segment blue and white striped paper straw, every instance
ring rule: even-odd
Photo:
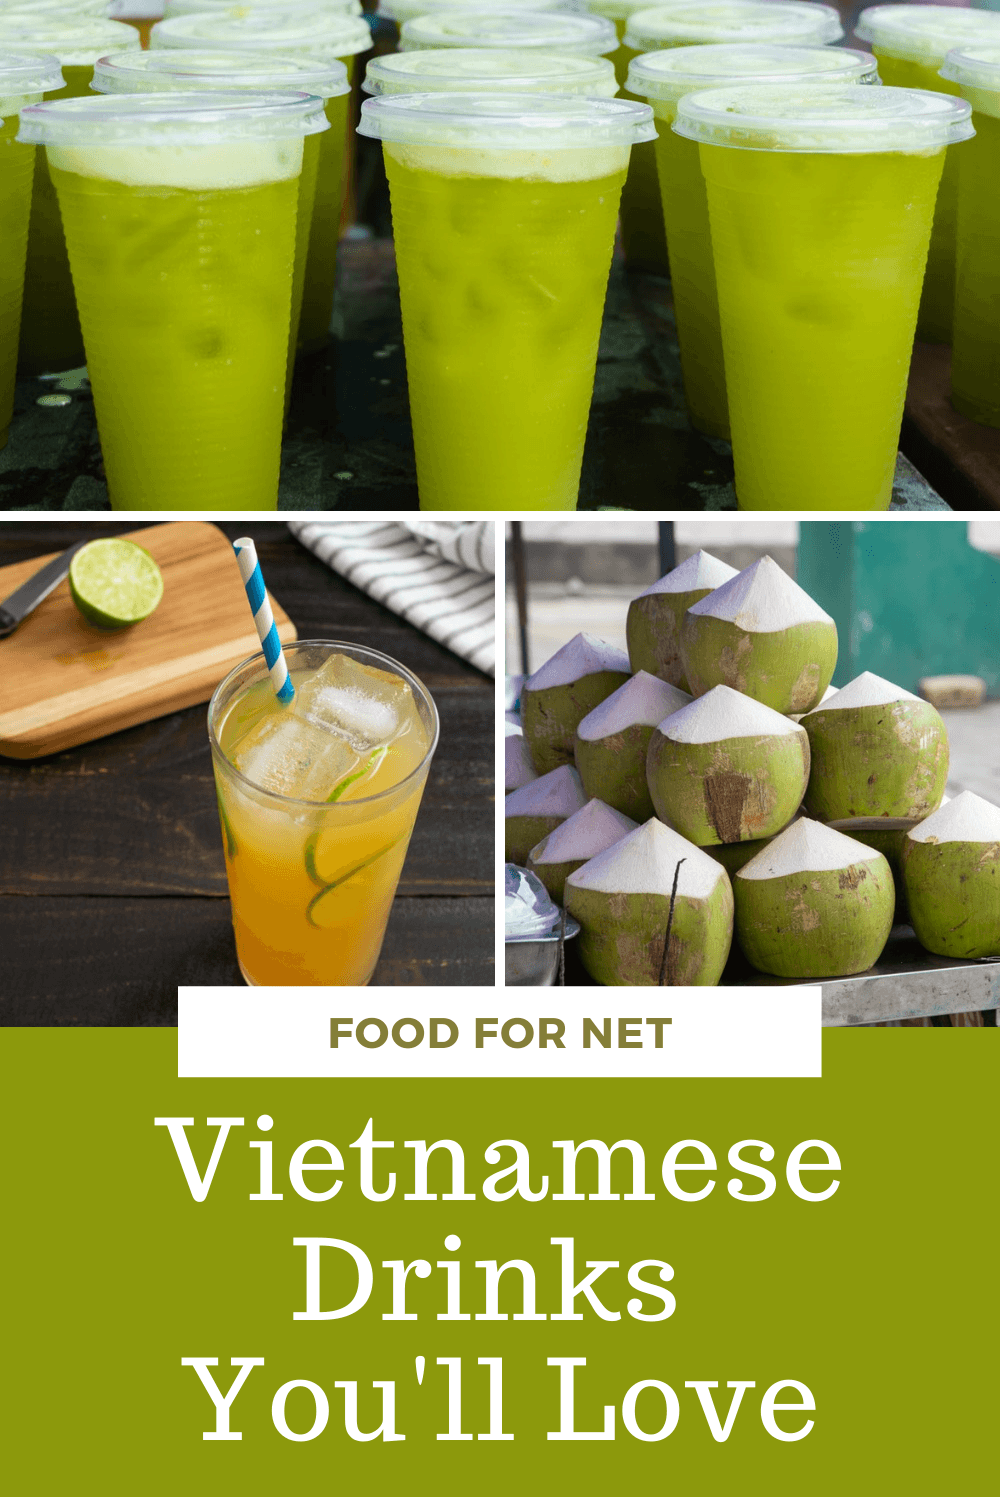
[[[281,704],[288,704],[294,699],[294,687],[290,678],[262,576],[253,539],[241,537],[233,543],[241,578],[244,584],[276,697]]]

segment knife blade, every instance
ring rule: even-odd
[[[0,639],[9,636],[36,607],[49,595],[68,574],[72,558],[86,543],[80,542],[47,563],[7,598],[0,603]]]

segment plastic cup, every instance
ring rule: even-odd
[[[382,139],[391,198],[419,493],[422,509],[574,509],[576,500],[620,190],[632,144],[653,134],[651,109],[630,101],[539,94],[425,93],[371,98],[363,104],[360,132]]]
[[[405,51],[436,48],[498,48],[522,50],[544,49],[553,52],[596,57],[613,52],[618,44],[614,26],[600,17],[552,12],[519,14],[462,8],[425,14],[403,23],[401,30],[401,49]]]
[[[81,367],[86,359],[59,210],[44,151],[35,155],[18,363],[22,375],[33,376]],[[63,86],[45,93],[52,100],[87,95],[96,58],[121,48],[140,49],[139,35],[131,26],[102,18],[40,12],[37,18],[0,13],[0,49],[41,57],[54,56],[62,67]]]
[[[356,56],[371,49],[371,31],[362,17],[314,10],[291,13],[286,10],[256,11],[241,18],[201,13],[167,19],[152,29],[151,49],[179,48],[246,53],[285,53],[304,58],[334,58],[344,64],[354,85]],[[348,132],[350,96],[330,97],[325,108],[331,130],[321,137],[310,236],[304,280],[297,352],[303,354],[325,347],[330,335],[336,276],[336,258],[343,205],[353,163],[353,135]]]
[[[701,167],[706,181],[729,404],[738,505],[745,510],[880,510],[888,507],[923,269],[945,148],[972,135],[969,104],[945,95],[916,90],[849,86],[807,91],[797,86],[762,85],[694,93],[679,101],[675,131],[700,142]]]
[[[869,43],[878,61],[880,76],[887,85],[926,89],[958,95],[957,85],[939,73],[947,51],[972,43],[1000,42],[1000,16],[987,11],[932,4],[888,4],[863,9],[855,26],[856,36]],[[959,164],[954,153],[947,153],[938,195],[917,327],[917,337],[926,342],[951,343],[955,293],[955,253]]]
[[[380,653],[344,643],[312,641],[283,647],[293,682],[337,652],[365,666],[401,677],[410,687],[420,728],[391,745],[368,795],[315,803],[267,791],[251,782],[229,759],[242,733],[264,715],[277,712],[263,653],[258,653],[232,671],[218,687],[209,706],[208,721],[226,859],[238,961],[245,980],[252,985],[367,985],[375,967],[438,736],[438,715],[427,688],[405,667]]]
[[[206,93],[90,97],[31,106],[22,113],[21,139],[45,144],[62,214],[82,324],[112,508],[162,510],[256,510],[276,508],[294,254],[296,202],[305,135],[328,129],[321,101],[302,92],[261,95]]]
[[[735,82],[786,82],[809,88],[848,83],[878,83],[877,66],[870,54],[832,47],[804,47],[749,43],[678,47],[638,55],[629,67],[629,93],[647,99],[653,108],[659,133],[655,146],[670,263],[674,309],[686,399],[692,425],[703,433],[728,439],[729,420],[707,199],[697,143],[671,130],[680,99],[690,93]]]
[[[379,95],[436,91],[557,93],[611,98],[619,92],[613,64],[607,58],[511,49],[443,49],[385,54],[370,60],[362,87],[366,94]]]
[[[615,58],[625,97],[640,97],[626,87],[630,65],[637,55],[650,51],[696,44],[735,42],[774,42],[790,45],[813,45],[835,40],[843,34],[836,11],[806,0],[715,0],[709,3],[681,0],[654,9],[624,0],[604,0],[590,8],[609,16],[614,10],[623,44]],[[629,176],[622,196],[621,231],[626,263],[635,269],[668,275],[668,257],[655,143],[637,147],[630,161]]]
[[[16,141],[21,108],[40,101],[46,92],[62,87],[62,74],[56,59],[21,55],[0,51],[0,448],[6,446],[13,407],[35,148]]]
[[[959,155],[956,282],[952,360],[952,404],[962,413],[991,427],[1000,427],[1000,190],[1000,45],[973,45],[948,53],[942,68],[943,76],[958,87],[963,98],[972,105],[976,137]]]
[[[329,112],[330,101],[349,96],[351,88],[345,65],[336,60],[298,59],[251,53],[201,52],[166,49],[147,52],[118,54],[96,63],[92,88],[99,93],[192,92],[217,89],[277,92],[287,89],[300,90],[321,98]],[[321,146],[330,132],[306,136],[297,198],[295,254],[285,404],[286,417],[290,401],[293,366],[298,338]]]

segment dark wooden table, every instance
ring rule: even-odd
[[[0,761],[0,1025],[176,1025],[177,985],[243,985],[236,963],[204,708],[197,706],[71,750],[34,761]],[[269,587],[305,638],[338,636],[385,651],[410,666],[429,688],[440,711],[441,735],[373,984],[493,984],[494,781],[494,682],[347,583],[292,538],[281,522],[222,522],[228,536],[253,535]],[[0,522],[0,565],[17,562],[90,537],[135,529],[135,523]]]
[[[283,440],[279,510],[415,510],[418,504],[393,244],[389,238],[342,240],[332,338],[327,349],[300,360],[296,368],[288,427]],[[622,507],[642,511],[735,511],[730,444],[702,436],[692,429],[686,416],[669,283],[664,278],[627,272],[616,253],[608,289],[578,503],[581,510]],[[69,405],[39,407],[38,398],[55,392],[58,382],[20,381],[9,446],[0,452],[0,510],[92,511],[109,508],[92,402],[86,383],[65,392]],[[947,502],[902,454],[898,461],[891,508],[905,511],[948,510]]]

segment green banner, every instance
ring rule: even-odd
[[[552,1082],[177,1081],[174,1030],[6,1030],[0,1034],[4,1156],[3,1494],[12,1495],[390,1496],[461,1495],[989,1495],[996,1491],[996,1032],[989,1028],[827,1031],[822,1080]]]

